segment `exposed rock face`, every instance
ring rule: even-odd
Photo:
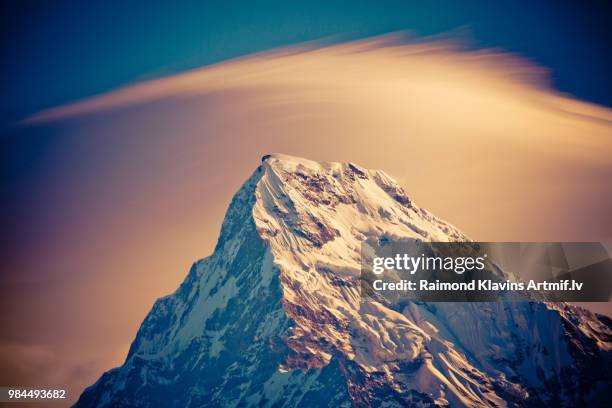
[[[123,366],[109,371],[83,393],[76,406],[151,407],[228,406],[478,406],[572,406],[605,402],[611,381],[612,324],[609,319],[563,304],[529,303],[413,303],[398,311],[376,302],[362,302],[359,295],[360,242],[368,238],[409,237],[430,241],[468,241],[461,232],[414,204],[396,182],[382,171],[365,170],[353,164],[319,163],[282,155],[269,155],[235,196],[228,210],[216,249],[210,257],[196,263],[176,293],[158,300],[140,328]]]

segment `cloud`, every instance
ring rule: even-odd
[[[361,97],[359,92],[366,90],[374,95],[383,94],[391,88],[408,91],[404,98],[433,95],[441,86],[448,87],[448,92],[487,89],[492,94],[507,93],[508,99],[518,97],[529,98],[550,108],[609,122],[611,117],[609,110],[565,98],[549,89],[547,71],[518,56],[491,49],[467,50],[462,41],[450,38],[412,39],[400,33],[362,40],[331,45],[321,42],[313,42],[261,53],[236,59],[172,76],[139,83],[71,104],[39,112],[26,119],[25,124],[44,123],[171,98],[176,98],[239,90],[257,90],[264,93],[278,90],[289,91],[288,96],[323,100],[327,96]]]

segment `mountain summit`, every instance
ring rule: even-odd
[[[399,310],[375,301],[363,301],[360,296],[360,243],[368,238],[416,238],[426,241],[469,241],[459,230],[416,205],[390,176],[382,171],[364,169],[354,164],[322,163],[284,155],[268,155],[240,189],[229,206],[214,254],[195,263],[176,292],[157,301],[141,326],[123,365],[107,372],[81,395],[76,407],[142,407],[263,406],[307,407],[320,406],[573,406],[605,402],[611,380],[612,325],[609,319],[569,305],[538,302],[508,303],[410,303]]]

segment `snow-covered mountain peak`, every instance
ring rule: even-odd
[[[292,156],[276,154],[263,157],[263,173],[256,192],[257,204],[254,212],[256,221],[263,235],[271,236],[284,229],[301,235],[314,246],[319,248],[338,237],[363,239],[364,235],[387,233],[391,236],[411,236],[430,241],[467,240],[465,236],[451,225],[440,220],[424,209],[417,206],[394,179],[381,170],[367,170],[353,163],[317,162]]]
[[[284,154],[265,155],[260,166],[238,191],[229,207],[214,254],[196,263],[176,293],[158,300],[140,328],[124,365],[107,373],[81,396],[78,406],[334,406],[508,406],[576,404],[597,400],[601,384],[609,384],[611,328],[610,320],[563,304],[527,303],[411,303],[400,309],[374,301],[361,301],[359,283],[361,242],[370,238],[418,238],[424,241],[468,241],[466,235],[414,203],[399,184],[381,170],[368,170],[351,163],[321,163]]]
[[[388,382],[397,382],[398,360],[422,361],[418,374],[419,388],[436,397],[435,402],[450,401],[456,404],[502,404],[500,396],[492,390],[496,387],[512,387],[520,393],[527,392],[519,386],[506,384],[506,373],[499,371],[492,377],[484,372],[491,366],[485,361],[495,354],[500,358],[514,358],[517,350],[511,346],[503,353],[495,344],[502,344],[517,336],[513,321],[515,314],[527,313],[528,304],[503,307],[500,303],[489,306],[477,304],[442,304],[433,313],[428,305],[413,305],[402,313],[376,303],[363,304],[359,299],[360,247],[362,240],[386,236],[391,239],[416,238],[430,242],[469,241],[467,237],[451,225],[437,218],[413,202],[394,179],[381,170],[368,170],[352,163],[320,163],[284,155],[271,155],[263,161],[261,178],[256,187],[253,214],[259,235],[267,242],[280,275],[284,309],[295,323],[285,341],[296,357],[286,361],[286,369],[322,367],[335,355],[341,354],[368,373],[386,373]],[[480,326],[494,314],[504,316],[502,326],[484,334]],[[568,352],[562,348],[556,351],[557,361],[546,364],[546,370],[555,365],[559,368]],[[537,369],[540,363],[533,361],[522,369],[526,371]],[[439,358],[429,366],[433,348]],[[530,328],[525,325],[522,336],[531,337]],[[479,350],[471,362],[467,357],[474,349]],[[313,325],[314,315],[319,323]]]

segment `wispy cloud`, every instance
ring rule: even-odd
[[[417,40],[399,33],[364,40],[330,45],[323,42],[313,42],[261,53],[213,65],[172,76],[139,83],[70,104],[39,112],[26,119],[25,124],[43,123],[170,98],[177,98],[231,90],[288,91],[287,99],[300,97],[294,93],[301,91],[301,98],[325,98],[331,91],[340,98],[361,97],[360,91],[366,90],[373,96],[383,96],[391,90],[404,91],[397,103],[407,102],[422,97],[431,97],[445,87],[449,95],[470,89],[469,94],[505,94],[508,99],[522,97],[571,114],[579,114],[599,120],[611,121],[610,110],[572,100],[557,94],[548,87],[547,71],[518,56],[492,49],[468,50],[460,40],[444,37]]]

